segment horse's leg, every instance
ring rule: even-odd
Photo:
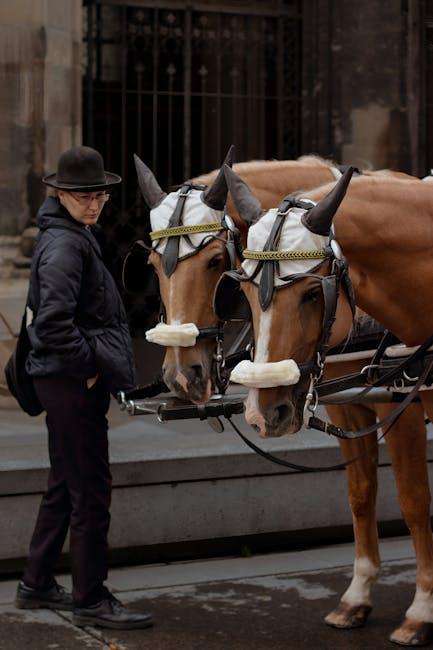
[[[376,433],[358,440],[339,440],[345,460],[359,456],[358,460],[346,468],[350,505],[352,514],[355,542],[355,557],[352,581],[335,609],[326,616],[325,623],[338,628],[352,628],[364,625],[371,610],[370,590],[378,574],[380,560],[379,555],[375,505],[377,489],[377,444]],[[375,422],[376,417],[373,411],[361,405],[327,407],[328,414],[333,423],[350,430],[358,430]]]
[[[390,640],[398,644],[411,646],[424,645],[433,640],[433,542],[430,518],[430,494],[428,478],[426,436],[424,420],[424,407],[420,404],[412,404],[401,416],[386,437],[386,441],[395,476],[402,515],[410,531],[415,550],[417,566],[415,598],[406,613],[406,617],[401,626],[392,633]],[[380,419],[396,407],[389,405],[377,405],[376,410]]]

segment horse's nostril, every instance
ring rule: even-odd
[[[289,418],[290,410],[288,405],[286,404],[281,404],[276,408],[277,416],[280,422],[284,422]]]
[[[191,366],[191,370],[193,374],[195,379],[202,379],[203,375],[203,369],[201,365],[199,364],[195,365],[193,365]]]
[[[274,428],[279,427],[286,424],[289,419],[291,414],[291,410],[290,406],[286,403],[281,403],[281,404],[274,406],[267,419],[269,425]]]

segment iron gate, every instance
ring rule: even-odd
[[[103,152],[107,168],[120,174],[125,181],[101,220],[118,265],[128,245],[135,239],[143,236],[144,206],[138,194],[132,154],[136,152],[153,169],[163,189],[218,166],[231,142],[236,143],[238,160],[296,157],[300,152],[300,81],[301,21],[298,0],[256,0],[208,1],[84,0],[83,123],[83,142]]]

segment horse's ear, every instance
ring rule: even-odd
[[[147,165],[141,160],[137,154],[134,154],[134,160],[140,189],[144,200],[150,209],[157,207],[164,199],[167,195],[160,187],[153,173]]]
[[[262,206],[249,187],[229,166],[224,166],[224,172],[229,190],[233,199],[233,201],[241,219],[248,224],[252,224],[260,218],[262,214]]]
[[[209,207],[216,210],[223,210],[227,199],[228,189],[223,169],[225,165],[232,166],[233,163],[235,147],[231,144],[217,176],[213,184],[203,191],[202,198],[203,202]]]
[[[349,166],[332,190],[315,206],[303,215],[302,222],[306,228],[315,234],[325,236],[329,235],[333,219],[345,195],[354,170],[354,167]]]

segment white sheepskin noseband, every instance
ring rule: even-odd
[[[241,384],[250,388],[268,388],[293,385],[298,383],[300,378],[300,371],[298,366],[293,359],[276,362],[259,363],[246,360],[239,362],[232,371],[230,377],[230,381]]]
[[[164,346],[175,347],[191,347],[195,345],[199,331],[197,327],[194,323],[189,323],[173,325],[169,325],[164,323],[160,323],[155,327],[149,330],[145,333],[147,341]]]

